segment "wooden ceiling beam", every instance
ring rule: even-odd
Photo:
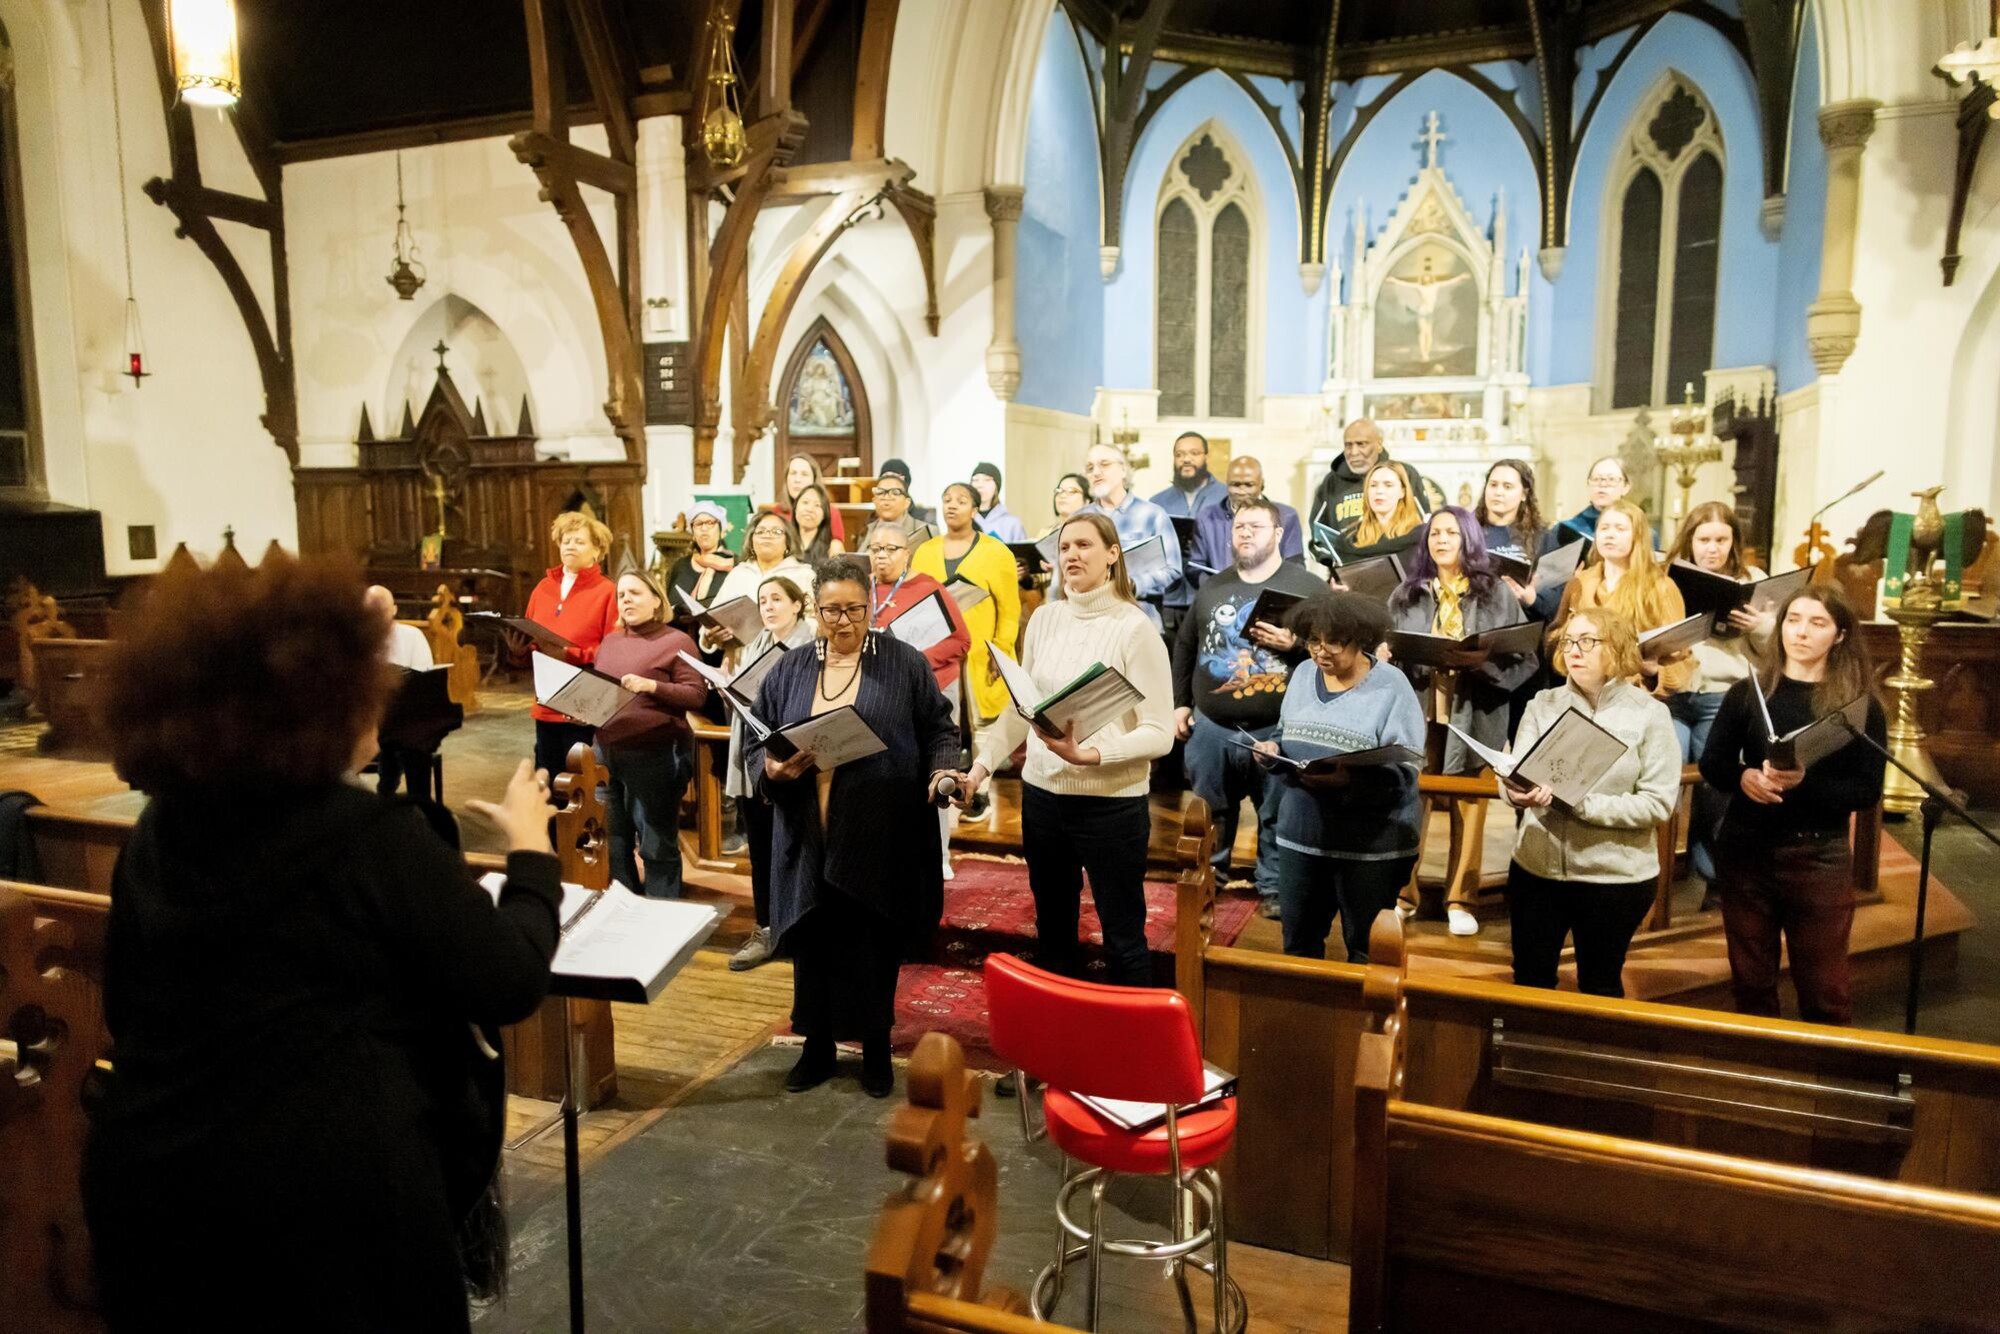
[[[636,160],[636,131],[631,102],[638,89],[637,73],[629,57],[629,42],[620,40],[602,0],[567,0],[567,11],[596,104],[604,121],[611,158],[628,165]]]
[[[1333,100],[1341,0],[1325,0],[1324,18],[1319,28],[1317,48],[1304,93],[1300,171],[1305,225],[1301,229],[1301,267],[1308,280],[1308,292],[1316,292],[1324,273],[1327,250],[1327,216],[1331,191],[1331,154],[1328,141]]]
[[[1100,266],[1107,278],[1114,267],[1122,236],[1123,191],[1135,137],[1136,120],[1143,104],[1147,77],[1173,0],[1148,0],[1138,19],[1130,25],[1114,19],[1114,39],[1105,45],[1101,79],[1103,94],[1100,128],[1102,247]]]
[[[238,310],[258,366],[265,403],[259,422],[295,468],[299,462],[298,419],[292,344],[281,176],[270,177],[252,152],[250,161],[270,195],[264,201],[203,186],[191,112],[175,93],[163,0],[143,0],[142,5],[159,85],[170,150],[170,176],[150,179],[143,188],[149,198],[175,215],[178,236],[192,240],[217,273]],[[273,310],[268,317],[240,261],[215,226],[219,219],[265,230],[270,248]]]
[[[862,22],[854,87],[850,156],[857,159],[879,158],[885,154],[885,126],[891,63],[899,0],[865,0],[866,7]]]
[[[580,183],[617,195],[634,195],[637,188],[636,171],[632,164],[584,149],[572,143],[550,139],[536,131],[531,130],[511,137],[510,145],[519,157],[524,144],[531,146],[538,155],[556,162]]]
[[[564,49],[558,35],[559,17],[556,8],[557,0],[524,0],[524,12],[527,30],[531,86],[531,124],[534,131],[558,141],[566,141],[568,128],[566,91],[568,86]]]
[[[1541,107],[1541,127],[1528,144],[1537,164],[1541,187],[1540,262],[1544,277],[1554,281],[1566,252],[1570,194],[1574,164],[1572,133],[1579,29],[1577,15],[1564,0],[1524,0],[1533,43]]]
[[[795,81],[803,65],[835,4],[835,0],[801,0],[795,23],[795,31],[792,44],[791,75]]]

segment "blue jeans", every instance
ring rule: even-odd
[[[1668,696],[1666,702],[1685,763],[1699,763],[1723,699],[1723,693],[1700,691],[1681,691]],[[1715,840],[1728,804],[1728,794],[1720,793],[1705,783],[1698,783],[1692,791],[1688,841],[1690,865],[1695,874],[1705,881],[1715,880],[1713,853]]]
[[[663,749],[607,748],[609,769],[607,807],[612,875],[629,889],[651,898],[680,898],[682,890],[682,858],[679,842],[679,806],[693,770],[693,758],[684,745]],[[644,858],[644,876],[641,880],[634,851]]]
[[[1416,862],[1414,855],[1377,860],[1359,860],[1320,856],[1285,848],[1278,851],[1283,878],[1280,896],[1284,954],[1323,960],[1328,936],[1337,916],[1348,962],[1368,964],[1370,933],[1379,913],[1392,909]]]
[[[1279,893],[1276,830],[1279,799],[1276,783],[1243,746],[1230,744],[1236,730],[1214,722],[1197,711],[1185,746],[1184,765],[1189,789],[1209,806],[1216,835],[1212,862],[1220,875],[1226,875],[1239,822],[1240,804],[1247,798],[1257,813],[1258,829],[1254,883],[1260,896],[1271,897]],[[1275,724],[1246,731],[1257,740],[1275,739],[1279,730]]]

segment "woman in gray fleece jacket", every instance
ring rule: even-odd
[[[1593,608],[1573,613],[1557,644],[1557,669],[1568,678],[1565,684],[1537,694],[1526,706],[1513,751],[1522,756],[1567,710],[1575,710],[1625,743],[1627,750],[1574,808],[1558,805],[1546,787],[1522,794],[1501,783],[1501,796],[1523,812],[1506,890],[1517,985],[1555,988],[1558,960],[1566,937],[1574,936],[1579,990],[1588,994],[1622,997],[1622,967],[1632,938],[1652,903],[1659,866],[1655,829],[1676,807],[1682,756],[1666,705],[1626,680],[1636,673],[1639,655],[1633,623],[1609,609]]]

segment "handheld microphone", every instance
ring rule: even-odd
[[[947,774],[938,779],[931,797],[931,804],[941,809],[949,807],[960,789],[955,777]]]

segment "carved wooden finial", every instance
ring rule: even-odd
[[[887,1136],[888,1165],[914,1178],[887,1201],[866,1261],[866,1313],[868,1330],[902,1329],[909,1295],[925,1293],[968,1301],[979,1301],[984,1267],[994,1239],[996,1223],[997,1167],[988,1147],[966,1136],[966,1121],[978,1115],[981,1091],[977,1079],[966,1070],[962,1050],[955,1039],[933,1031],[920,1040],[907,1071],[908,1104],[895,1112]]]
[[[555,816],[556,846],[562,880],[596,890],[606,889],[611,881],[605,809],[597,796],[605,777],[590,743],[579,743],[571,748],[564,773],[551,776],[553,792],[560,804]],[[627,886],[635,892],[641,887]]]

